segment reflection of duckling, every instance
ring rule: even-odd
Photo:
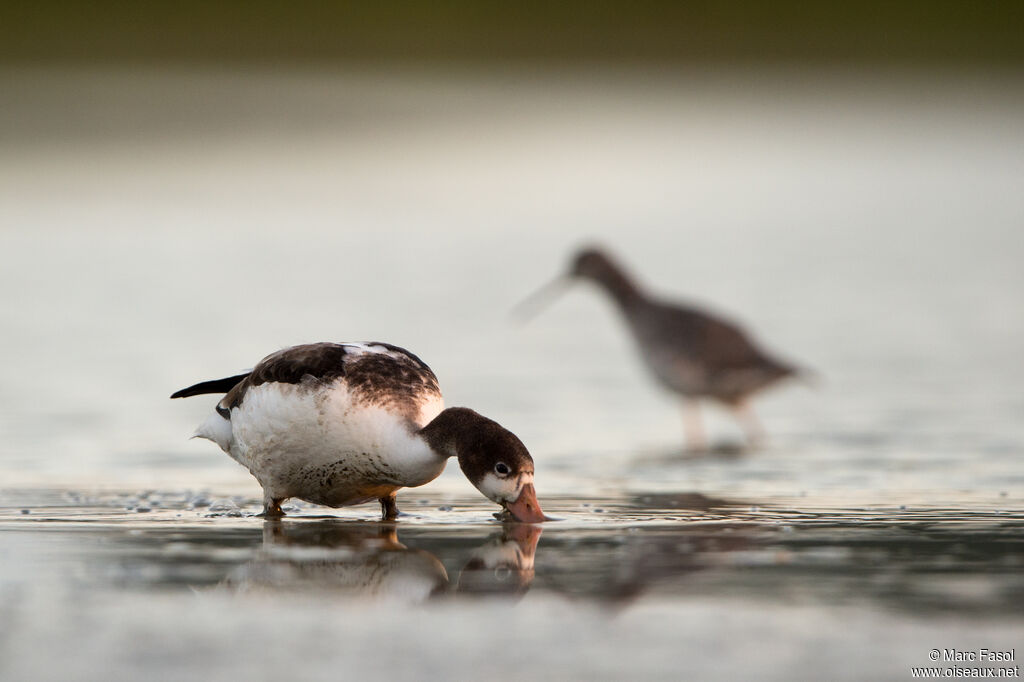
[[[536,549],[542,529],[536,525],[510,524],[500,533],[494,535],[485,544],[474,550],[459,576],[457,587],[458,592],[476,594],[508,594],[522,595],[529,588],[534,576],[534,560]]]
[[[395,528],[327,521],[295,524],[267,520],[264,525],[262,549],[253,560],[232,572],[225,582],[238,589],[248,591],[319,591],[330,590],[376,600],[419,603],[448,588],[448,576],[441,562],[431,553],[406,547],[398,542]]]

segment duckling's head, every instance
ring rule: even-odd
[[[528,450],[518,437],[497,423],[467,408],[456,407],[444,410],[421,432],[434,449],[444,454],[456,456],[463,473],[482,494],[502,507],[514,520],[533,523],[547,520],[539,504],[534,487],[534,462]]]

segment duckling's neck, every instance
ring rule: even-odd
[[[452,407],[442,411],[428,424],[417,433],[436,454],[444,458],[457,457],[468,452],[473,441],[482,430],[492,428],[496,423],[468,408]]]
[[[497,453],[504,453],[507,463],[515,467],[518,462],[531,459],[525,447],[516,436],[496,422],[465,407],[452,407],[444,410],[427,425],[420,430],[419,434],[433,451],[442,457],[457,457],[460,468],[473,485],[479,488],[481,483],[488,474],[492,473]]]

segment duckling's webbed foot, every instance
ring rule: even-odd
[[[399,512],[396,501],[396,495],[393,493],[387,496],[379,498],[382,514],[382,520],[391,521],[397,519]]]

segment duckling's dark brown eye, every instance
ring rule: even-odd
[[[505,476],[510,473],[510,469],[506,463],[502,462],[497,462],[494,468],[496,473],[501,476]]]

